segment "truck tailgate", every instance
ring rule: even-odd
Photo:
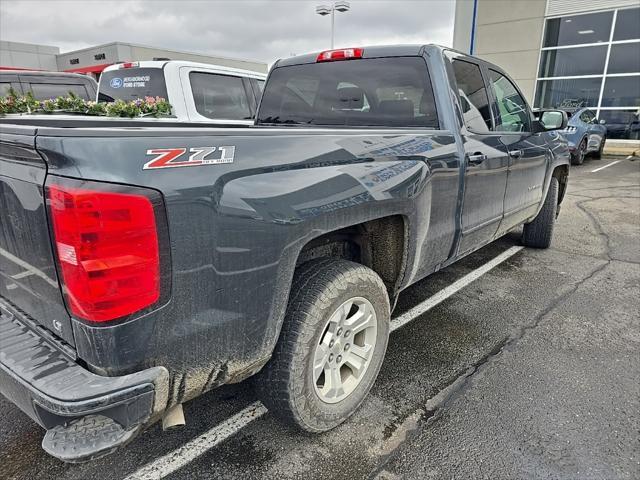
[[[34,149],[35,127],[3,127],[0,131],[0,296],[25,313],[37,324],[52,332],[70,345],[74,345],[74,341],[70,318],[65,307],[56,272],[47,219],[44,185],[47,170],[45,162]]]

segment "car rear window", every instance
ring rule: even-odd
[[[42,83],[32,83],[29,85],[33,95],[36,100],[46,100],[56,98],[62,96],[67,96],[70,92],[85,100],[95,100],[95,98],[91,98],[84,84]]]
[[[205,73],[201,72],[190,72],[190,81],[196,110],[199,114],[211,119],[244,120],[253,118],[249,103],[249,98],[241,77]]]
[[[315,63],[276,68],[271,74],[266,86],[258,115],[258,123],[265,124],[348,126],[417,127],[439,128],[434,96],[425,61],[420,57],[392,57]]]
[[[141,99],[148,96],[155,97],[157,96],[168,100],[166,84],[163,70],[160,68],[127,68],[108,71],[103,73],[100,79],[98,97],[98,101],[103,102],[111,102],[119,99],[127,101]]]

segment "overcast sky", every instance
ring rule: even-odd
[[[330,17],[315,15],[315,5],[331,2],[300,0],[202,0],[198,1],[144,0],[103,1],[99,0],[0,0],[0,40],[45,44],[61,47],[62,52],[115,41],[128,42],[173,49],[199,52],[271,62],[279,58],[330,48]],[[336,47],[376,44],[421,43],[436,43],[452,45],[454,0],[351,0],[350,12],[336,14]]]

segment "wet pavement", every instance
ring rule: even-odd
[[[392,335],[385,361],[373,391],[353,418],[333,431],[317,436],[301,433],[283,425],[267,413],[166,477],[170,479],[216,478],[224,479],[301,478],[311,479],[482,478],[640,479],[640,182],[640,161],[625,160],[597,172],[591,171],[614,160],[589,160],[571,170],[569,193],[565,199],[551,250],[523,250]],[[186,428],[163,433],[157,424],[116,454],[89,464],[68,465],[47,456],[39,447],[44,432],[14,406],[0,397],[0,478],[122,479],[207,431],[256,401],[249,382],[216,390],[185,405]],[[394,316],[402,313],[520,242],[516,231],[403,292]]]

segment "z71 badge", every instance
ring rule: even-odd
[[[143,169],[153,169],[194,166],[217,164],[230,163],[234,162],[235,146],[222,146],[218,147],[194,147],[189,149],[188,159],[184,159],[187,153],[187,148],[148,149],[146,155],[156,155],[153,159],[144,164]]]

